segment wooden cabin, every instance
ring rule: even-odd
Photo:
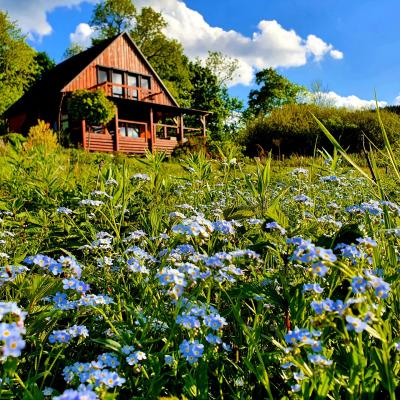
[[[50,123],[52,128],[69,133],[70,142],[90,151],[117,152],[143,154],[146,150],[161,151],[171,154],[174,148],[192,135],[206,135],[206,120],[207,112],[180,107],[154,70],[128,34],[124,32],[60,63],[42,79],[18,101],[6,111],[10,132],[25,133],[40,119]],[[106,94],[116,105],[116,116],[107,126],[88,126],[85,121],[72,121],[68,113],[67,103],[69,94],[78,89],[94,90],[99,89],[104,90]],[[191,123],[192,127],[186,126],[186,120]]]

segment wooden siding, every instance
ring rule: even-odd
[[[109,152],[113,152],[114,150],[114,143],[113,136],[108,134],[87,133],[86,136],[86,141],[85,148],[90,151]]]
[[[154,93],[162,92],[154,97],[153,103],[167,105],[176,105],[168,94],[161,85],[158,79],[147,66],[139,53],[125,36],[121,35],[113,42],[67,85],[63,88],[62,92],[74,91],[80,89],[88,89],[93,87],[98,84],[97,79],[97,66],[101,66],[123,70],[138,74],[151,76],[151,91]]]
[[[148,144],[147,140],[141,139],[123,137],[119,137],[119,147],[118,151],[125,153],[140,154],[144,154],[148,148]]]
[[[167,155],[171,155],[173,151],[178,145],[178,141],[174,140],[164,139],[159,139],[157,137],[154,143],[153,148],[154,151],[165,152]]]

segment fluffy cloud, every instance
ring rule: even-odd
[[[318,93],[317,95],[320,101],[327,105],[331,105],[337,107],[343,107],[351,109],[368,109],[375,108],[375,100],[364,100],[354,95],[346,96],[341,96],[331,90],[330,92],[324,93]],[[379,107],[384,107],[389,104],[385,101],[379,101],[378,103]],[[398,98],[400,99],[400,95]]]
[[[24,32],[29,33],[30,37],[40,37],[51,34],[53,29],[47,19],[47,14],[59,7],[73,7],[85,2],[94,3],[99,0],[0,0],[0,9],[8,12],[12,20],[18,21],[19,25]]]
[[[91,39],[94,34],[94,32],[93,28],[89,25],[85,23],[81,23],[76,27],[75,32],[74,32],[70,34],[70,41],[76,43],[80,45],[84,48],[89,47],[91,43]]]
[[[270,67],[297,67],[305,65],[310,60],[320,62],[326,57],[337,59],[343,58],[343,53],[313,34],[303,38],[292,29],[286,29],[274,20],[262,20],[258,23],[256,31],[250,37],[233,30],[226,30],[208,24],[200,13],[190,8],[181,0],[136,0],[135,4],[139,9],[144,6],[150,6],[163,13],[168,25],[166,29],[166,34],[179,40],[183,45],[188,56],[192,58],[205,58],[209,50],[214,51],[219,51],[238,60],[239,66],[237,75],[231,85],[238,84],[251,85],[255,70]],[[39,37],[50,34],[53,30],[47,19],[47,14],[59,7],[73,7],[85,2],[95,3],[100,0],[0,0],[0,9],[6,10],[10,15],[12,19],[17,20],[23,30],[33,36]],[[76,41],[82,44],[88,43],[92,30],[88,24],[79,24],[74,32],[70,34],[71,40]]]
[[[189,57],[195,57],[206,58],[208,50],[220,51],[229,56],[239,60],[239,69],[236,79],[232,84],[251,84],[256,69],[268,67],[296,67],[305,65],[309,59],[318,62],[329,56],[335,59],[343,59],[343,53],[317,36],[310,34],[305,39],[301,37],[293,30],[284,29],[276,20],[264,20],[260,21],[255,32],[249,37],[233,30],[227,30],[209,25],[200,13],[187,7],[183,1],[177,0],[139,0],[134,3],[140,6],[150,6],[163,14],[168,23],[166,33],[180,41]]]
[[[400,95],[396,97],[394,101],[394,105],[399,105],[400,107]]]

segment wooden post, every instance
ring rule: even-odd
[[[82,141],[83,149],[85,150],[87,149],[86,136],[86,122],[87,121],[83,120],[81,122],[82,137]]]
[[[118,108],[116,108],[115,117],[115,151],[119,152],[119,142],[120,138],[119,131],[119,123],[118,112]]]
[[[181,143],[183,143],[184,137],[184,121],[183,114],[180,115],[179,131],[180,139]]]
[[[206,137],[206,115],[202,115],[201,118],[202,127],[203,133],[203,137]]]
[[[151,152],[154,152],[155,148],[155,135],[154,131],[153,114],[153,109],[151,106],[150,111],[150,148]]]

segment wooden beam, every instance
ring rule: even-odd
[[[83,148],[85,151],[87,147],[86,140],[86,122],[87,121],[83,120],[81,122],[82,138],[82,142]]]
[[[154,122],[153,109],[154,108],[150,107],[150,148],[151,152],[154,152],[155,146],[155,141]]]
[[[203,137],[206,137],[206,115],[202,115],[201,118],[202,127],[203,133]]]
[[[179,130],[180,140],[183,144],[184,136],[184,121],[183,114],[180,115]]]
[[[120,136],[119,131],[119,122],[118,113],[118,109],[116,106],[115,119],[115,151],[119,151]]]

